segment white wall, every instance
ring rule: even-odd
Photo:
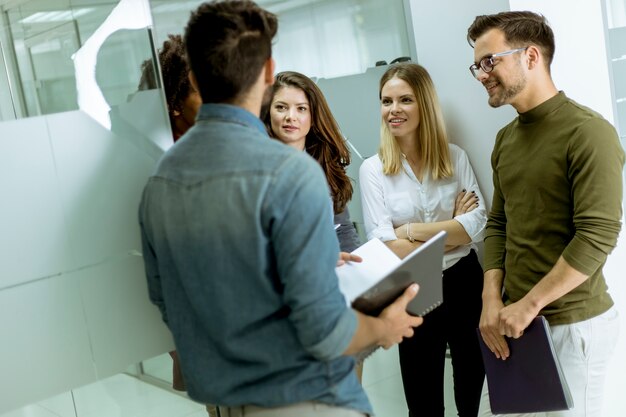
[[[558,89],[563,90],[571,98],[599,112],[612,123],[614,119],[612,103],[606,43],[601,0],[510,0],[510,10],[530,10],[543,14],[548,20],[555,34],[556,49],[552,69],[553,79]]]
[[[509,9],[508,0],[480,0],[468,2],[463,0],[435,1],[412,0],[410,4],[414,30],[418,62],[428,70],[435,83],[443,109],[451,141],[462,147],[467,153],[477,176],[480,188],[489,207],[493,192],[490,161],[490,156],[497,131],[514,117],[515,113],[509,105],[495,110],[487,105],[487,95],[481,84],[474,79],[468,68],[473,62],[473,50],[466,41],[466,31],[476,15],[493,13]]]

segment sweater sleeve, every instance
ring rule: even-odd
[[[621,226],[622,208],[622,172],[624,161],[624,152],[614,129],[605,119],[594,118],[581,125],[572,139],[568,152],[568,176],[572,185],[574,236],[561,255],[575,269],[587,275],[593,274],[605,261],[607,256],[615,247]]]
[[[483,266],[485,271],[492,269],[504,269],[506,251],[505,247],[506,241],[506,229],[507,219],[504,207],[504,199],[501,191],[499,179],[497,173],[497,165],[499,149],[498,145],[500,136],[499,133],[491,159],[493,174],[493,180],[494,190],[491,208],[485,230]]]
[[[336,229],[336,233],[339,243],[341,251],[347,252],[351,252],[360,246],[360,240],[353,222],[351,220],[347,205],[341,213],[336,213],[334,216],[334,222]]]

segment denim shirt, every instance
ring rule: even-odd
[[[227,406],[254,405],[272,407],[305,401],[316,401],[371,413],[371,406],[355,375],[353,358],[343,355],[357,327],[356,313],[347,306],[339,289],[335,271],[339,248],[334,230],[325,177],[319,165],[307,155],[269,139],[259,119],[241,108],[222,104],[204,104],[201,109],[196,124],[162,158],[145,188],[140,208],[143,249],[150,298],[159,308],[173,335],[190,397],[200,402]]]

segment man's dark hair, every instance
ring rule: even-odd
[[[203,3],[191,16],[186,28],[184,38],[189,65],[195,76],[203,103],[231,103],[235,101],[255,83],[263,66],[271,56],[271,42],[277,31],[277,19],[275,15],[264,10],[251,1],[222,1]]]
[[[467,37],[469,44],[473,47],[476,39],[492,29],[500,29],[504,34],[506,42],[513,48],[518,48],[525,47],[531,44],[537,46],[541,51],[546,61],[548,71],[553,60],[555,49],[555,45],[554,34],[545,17],[541,15],[528,11],[511,11],[488,15],[477,16],[471,26],[468,28]]]

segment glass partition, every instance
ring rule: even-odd
[[[77,387],[124,372],[128,365],[172,349],[172,339],[156,308],[149,302],[141,253],[137,211],[142,189],[158,158],[173,142],[162,91],[158,88],[138,91],[143,61],[155,68],[149,3],[145,0],[18,0],[1,2],[0,37],[0,188],[3,194],[0,217],[0,327],[4,330],[0,354],[2,360],[0,414]]]
[[[58,2],[28,1],[6,11],[6,21],[9,31],[5,45],[14,47],[9,55],[14,57],[13,68],[9,68],[19,82],[14,100],[18,100],[25,112],[23,116],[34,116],[78,109],[76,79],[72,57],[82,44],[82,40],[88,39],[111,11],[115,3],[101,4],[94,2],[87,7],[73,7],[70,1]]]
[[[258,4],[277,14],[279,21],[279,28],[273,51],[277,66],[277,71],[290,70],[301,72],[311,77],[329,78],[361,73],[365,72],[367,68],[375,66],[378,61],[390,62],[398,57],[411,56],[414,60],[417,58],[410,48],[403,0],[305,0],[293,1],[259,0]],[[187,1],[151,0],[157,46],[161,45],[169,33],[182,33],[189,17],[189,12],[203,2],[199,0]]]

